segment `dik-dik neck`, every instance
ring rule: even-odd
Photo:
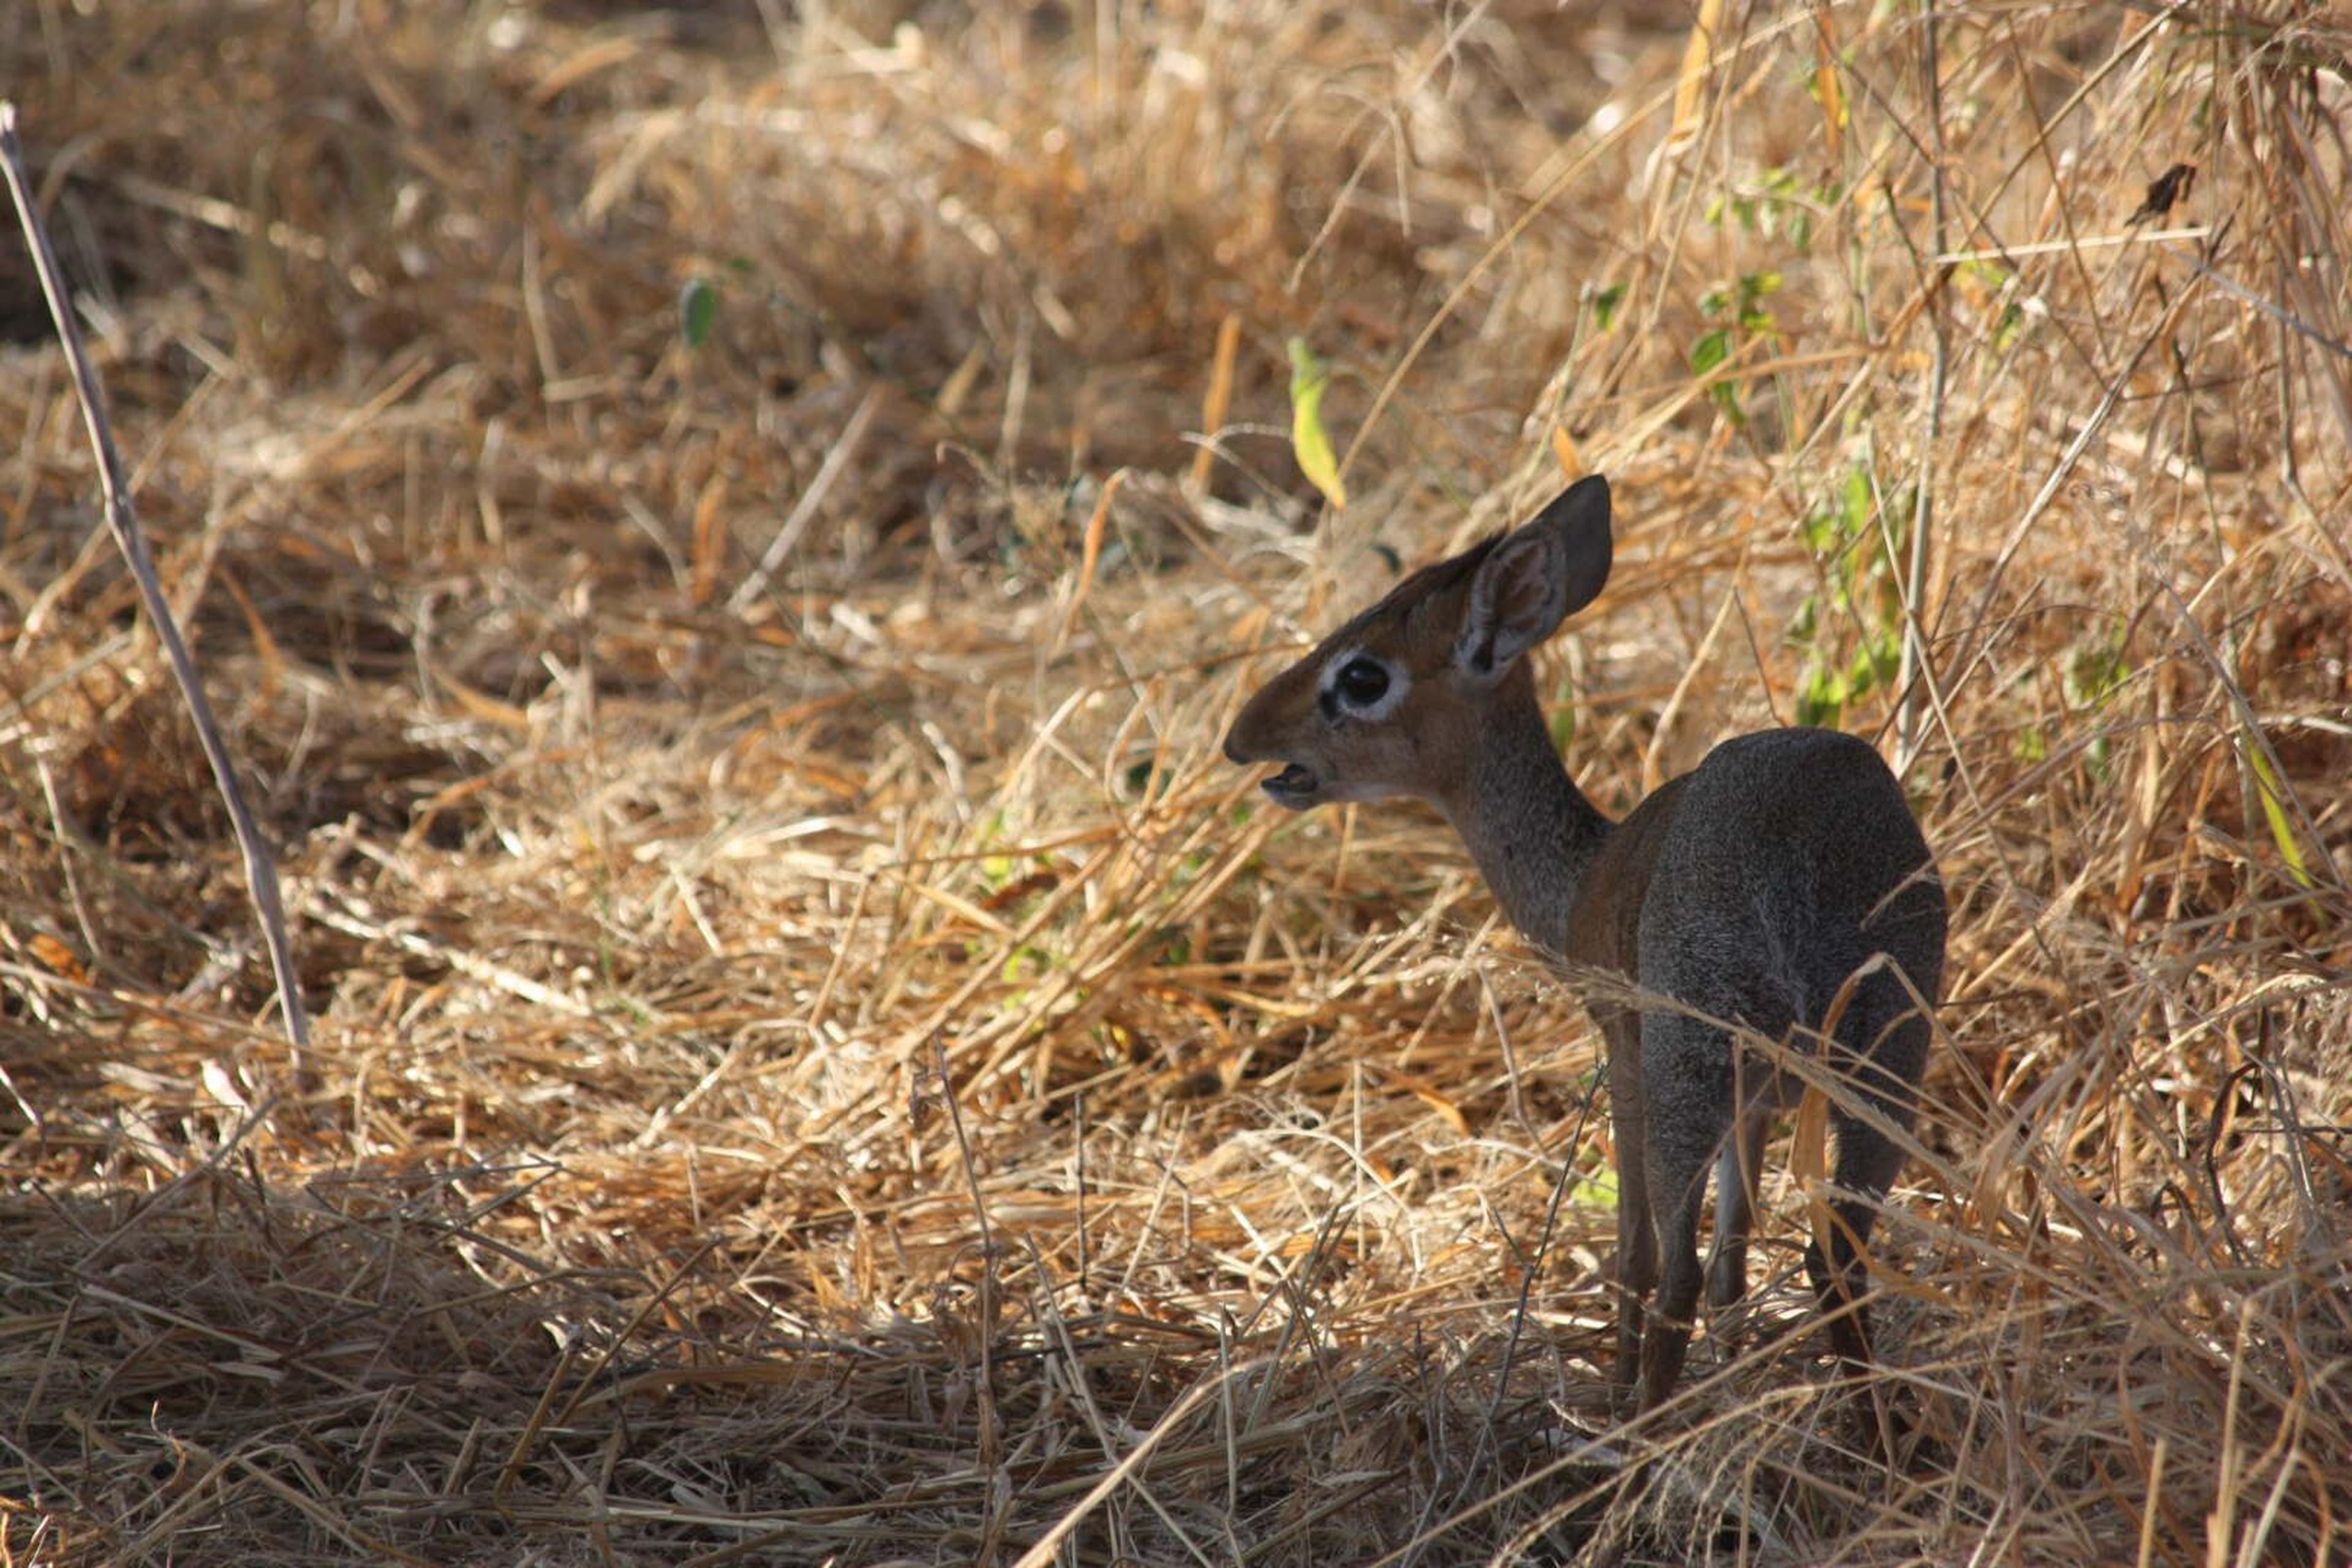
[[[1548,954],[1565,952],[1570,914],[1584,874],[1613,826],[1576,787],[1556,749],[1534,694],[1533,682],[1523,668],[1514,672],[1491,704],[1463,783],[1438,804],[1458,833],[1507,916],[1526,938]]]

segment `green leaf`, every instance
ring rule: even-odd
[[[1601,289],[1593,297],[1593,309],[1596,326],[1602,332],[1612,330],[1627,291],[1627,285],[1620,282]]]
[[[2250,734],[2240,737],[2240,749],[2254,778],[2259,802],[2274,843],[2294,880],[2307,891],[2315,886],[2284,805],[2284,791],[2270,763],[2267,753]]]
[[[1992,341],[1996,353],[2005,353],[2016,341],[2023,330],[2027,315],[2021,305],[2012,301],[2004,306],[1994,331]]]
[[[2069,654],[2063,684],[2069,700],[2080,708],[2097,709],[2127,681],[2132,668],[2125,648],[2124,628],[2120,624],[2095,643],[2077,647]]]
[[[679,300],[680,337],[688,350],[698,350],[709,339],[715,326],[718,305],[718,292],[707,279],[698,277],[689,279],[682,289]]]
[[[1855,651],[1849,663],[1845,679],[1845,694],[1849,700],[1857,700],[1892,682],[1899,668],[1900,642],[1880,626]]]
[[[1734,348],[1733,331],[1728,327],[1716,329],[1700,336],[1690,351],[1690,364],[1694,372],[1703,376],[1729,359]],[[1727,380],[1707,386],[1708,395],[1735,425],[1745,425],[1745,416],[1739,403],[1739,386],[1735,381]]]
[[[1147,757],[1129,764],[1123,773],[1123,780],[1130,795],[1139,798],[1149,798],[1156,793],[1162,793],[1154,786],[1165,786],[1168,775],[1158,765],[1154,759]]]
[[[1869,530],[1874,510],[1874,489],[1869,470],[1858,464],[1850,468],[1841,490],[1840,521],[1844,540],[1851,542],[1864,538]]]
[[[1704,334],[1694,342],[1688,358],[1693,372],[1703,375],[1727,362],[1732,353],[1732,333],[1728,328],[1717,328]]]
[[[1320,416],[1320,404],[1329,381],[1329,369],[1316,356],[1302,337],[1292,337],[1286,345],[1293,368],[1290,387],[1293,406],[1292,438],[1294,456],[1301,471],[1336,510],[1345,509],[1346,493],[1331,443]]]
[[[1556,751],[1566,752],[1573,742],[1577,727],[1577,717],[1573,692],[1567,681],[1562,679],[1555,691],[1556,705],[1551,711],[1549,726]]]

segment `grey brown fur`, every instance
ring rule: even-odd
[[[1286,807],[1404,795],[1433,804],[1456,829],[1510,920],[1572,978],[1613,975],[1675,1006],[1628,1007],[1609,985],[1587,986],[1585,1005],[1607,1037],[1619,1179],[1620,1379],[1649,1408],[1679,1377],[1702,1285],[1714,1308],[1732,1307],[1746,1291],[1746,1248],[1768,1120],[1799,1087],[1723,1024],[1801,1048],[1832,1026],[1830,1066],[1846,1087],[1829,1099],[1838,1142],[1830,1254],[1810,1247],[1806,1261],[1839,1356],[1852,1366],[1868,1362],[1861,1249],[1904,1154],[1882,1126],[1908,1129],[1931,1032],[1913,996],[1934,1002],[1940,987],[1948,906],[1927,847],[1896,780],[1867,743],[1828,730],[1780,729],[1729,740],[1613,825],[1580,793],[1552,746],[1525,656],[1601,589],[1611,561],[1609,489],[1598,476],[1572,486],[1522,528],[1416,574],[1258,690],[1234,723],[1223,748],[1234,762],[1284,763],[1264,787]],[[1696,1242],[1710,1165],[1717,1169],[1717,1225],[1704,1272]]]

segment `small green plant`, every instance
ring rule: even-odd
[[[1618,1204],[1619,1194],[1617,1173],[1612,1165],[1603,1163],[1591,1169],[1579,1172],[1569,1192],[1569,1202],[1576,1207],[1605,1213],[1613,1212]]]
[[[1801,602],[1788,631],[1788,642],[1807,653],[1796,700],[1795,719],[1799,724],[1837,727],[1847,706],[1892,683],[1899,668],[1904,624],[1897,569],[1912,509],[1902,491],[1887,500],[1888,527],[1878,525],[1880,488],[1868,466],[1858,463],[1849,469],[1835,495],[1804,520],[1801,534],[1821,564],[1823,587]],[[1850,626],[1854,639],[1849,650],[1833,630]]]
[[[699,350],[709,338],[715,327],[719,302],[717,289],[706,278],[694,277],[682,287],[679,299],[679,329],[681,340],[688,351]]]
[[[2020,297],[2021,279],[2013,268],[1984,258],[1969,258],[1960,262],[1957,271],[1980,291],[1982,303],[2000,302],[1990,336],[1990,345],[1997,354],[2005,354],[2024,334],[2030,324],[2029,304]]]
[[[1005,842],[1012,837],[1011,826],[1004,811],[992,811],[982,826],[980,836],[982,844],[991,848],[980,858],[979,866],[984,889],[990,896],[997,893],[1012,882],[1023,868],[1014,856],[995,851],[993,847]]]
[[[1997,353],[2005,353],[2017,341],[2023,331],[2027,318],[2024,307],[2019,302],[2012,300],[2004,304],[1992,335],[1992,346]]]
[[[1594,291],[1591,297],[1594,324],[1598,331],[1605,333],[1613,328],[1627,292],[1627,285],[1620,281]]]
[[[1031,981],[1040,978],[1055,965],[1052,956],[1043,949],[1034,944],[1021,944],[1014,948],[1003,958],[999,976],[1006,984],[1015,988],[1012,1003],[1026,999]]]
[[[1128,764],[1121,776],[1128,794],[1138,800],[1148,800],[1164,794],[1171,777],[1155,755],[1142,758]]]
[[[1699,300],[1701,311],[1713,324],[1694,342],[1688,358],[1693,373],[1704,377],[1731,359],[1738,347],[1751,339],[1778,333],[1777,322],[1764,302],[1783,285],[1783,276],[1775,270],[1742,274],[1734,286],[1711,289]],[[1740,385],[1727,377],[1707,386],[1708,395],[1735,426],[1745,425],[1747,416],[1740,401]]]
[[[2085,716],[2098,713],[2125,684],[2132,672],[2126,651],[2127,624],[2118,618],[2094,638],[2076,645],[2069,653],[2063,679],[2063,690],[2070,708]],[[2093,740],[2086,754],[2093,777],[2105,784],[2110,773],[2110,743],[2104,731]]]
[[[1809,251],[1818,216],[1835,208],[1843,196],[1843,187],[1835,182],[1811,183],[1784,166],[1769,167],[1754,183],[1739,184],[1713,197],[1705,212],[1707,222],[1718,226],[1728,221],[1762,238],[1784,238],[1798,252]]]

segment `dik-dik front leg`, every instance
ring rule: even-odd
[[[1639,1378],[1646,1300],[1657,1282],[1657,1243],[1646,1178],[1646,1130],[1637,1019],[1624,1009],[1592,1009],[1610,1047],[1609,1073],[1617,1184],[1618,1243],[1615,1270],[1619,1310],[1614,1381],[1617,1403],[1628,1405]]]

